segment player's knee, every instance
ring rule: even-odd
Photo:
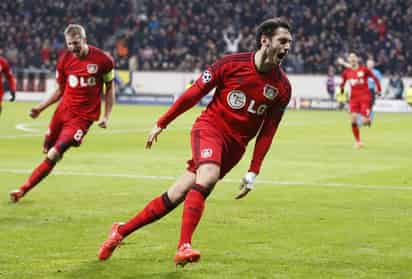
[[[58,162],[61,158],[61,154],[60,153],[57,149],[53,147],[53,148],[50,149],[47,153],[47,158],[52,161],[54,162]]]
[[[168,189],[167,194],[170,199],[173,203],[179,203],[184,200],[187,193],[195,183],[196,177],[194,173],[187,171],[183,174],[183,175],[179,177],[173,185]]]
[[[62,159],[63,158],[63,154],[69,149],[72,144],[73,143],[62,141],[58,143],[51,148],[46,151],[47,153],[47,157],[51,160],[55,162],[56,162]]]
[[[371,122],[370,118],[366,117],[362,117],[362,120],[363,124],[370,124]]]
[[[220,166],[216,164],[210,163],[206,163],[201,165],[200,165],[197,171],[196,182],[197,183],[209,188],[213,187],[217,182],[219,180],[220,174]]]
[[[163,203],[167,209],[172,210],[178,206],[184,199],[184,196],[177,200],[175,200],[170,197],[168,192],[166,192],[161,195],[161,196]]]
[[[358,121],[357,120],[357,116],[355,117],[351,117],[351,124],[353,125],[357,125]]]
[[[167,191],[167,195],[169,199],[172,203],[179,203],[184,200],[185,197],[187,193],[188,189],[171,188]]]

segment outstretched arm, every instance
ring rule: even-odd
[[[350,64],[341,57],[338,57],[337,62],[336,60],[337,64],[338,64],[346,68],[350,68],[351,66]]]
[[[185,112],[197,104],[201,99],[204,96],[209,92],[209,90],[205,90],[199,87],[197,81],[193,86],[189,87],[176,101],[167,111],[166,113],[161,116],[157,122],[158,127],[162,128],[166,128],[172,121]]]
[[[180,115],[194,106],[200,101],[202,97],[208,94],[211,90],[217,86],[219,79],[219,69],[220,65],[215,64],[202,73],[202,74],[191,87],[189,87],[163,115],[159,118],[154,127],[150,133],[147,139],[146,146],[147,149],[150,149],[152,145],[157,139],[158,135],[175,119]]]
[[[11,95],[10,101],[14,101],[15,100],[16,84],[16,80],[13,74],[9,64],[7,63],[6,63],[4,71],[5,76],[8,82],[9,87],[10,91],[10,95]]]
[[[158,135],[177,117],[197,104],[203,96],[204,96],[210,91],[202,90],[196,83],[186,90],[167,111],[165,114],[160,117],[155,126],[151,131],[148,136],[145,148],[150,149],[153,143],[157,141]]]
[[[59,83],[57,83],[57,87],[55,91],[52,94],[52,95],[47,98],[39,104],[31,109],[29,115],[34,119],[38,117],[43,110],[44,110],[51,105],[58,101],[61,97],[63,92]]]

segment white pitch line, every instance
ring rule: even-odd
[[[43,136],[45,135],[40,133],[36,134],[32,133],[34,134],[28,134],[12,135],[0,135],[0,139],[14,139],[23,138],[27,138]]]
[[[35,133],[40,131],[37,129],[35,129],[27,127],[29,125],[22,123],[20,123],[16,125],[16,129],[19,130],[21,130],[26,132]]]
[[[301,186],[312,187],[343,188],[359,189],[382,190],[401,190],[412,191],[412,185],[399,186],[397,185],[380,185],[382,186],[374,185],[358,185],[343,183],[323,183],[313,182],[291,181],[276,181],[272,180],[258,179],[255,184],[265,184],[273,186],[282,187],[297,187]],[[161,180],[172,181],[177,179],[177,177],[171,176],[164,176],[142,175],[127,174],[117,173],[102,173],[86,172],[64,171],[55,171],[52,173],[56,175],[79,176],[104,177],[117,177],[130,179],[143,180]],[[0,169],[0,173],[26,174],[30,174],[33,170],[25,169]],[[227,183],[233,183],[238,184],[240,181],[240,179],[234,179],[226,178],[221,181]]]
[[[20,123],[16,125],[16,129],[19,130],[30,133],[30,134],[8,135],[0,135],[0,139],[9,139],[22,138],[33,137],[44,136],[44,133],[41,133],[39,129],[31,128],[27,127],[30,125],[24,123]],[[110,126],[107,130],[99,129],[100,130],[94,129],[91,130],[90,134],[102,135],[109,134],[135,133],[147,133],[151,131],[151,128],[131,129],[110,129]],[[171,131],[189,131],[189,129],[175,128],[169,128],[166,130]]]

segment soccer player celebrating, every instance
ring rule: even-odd
[[[4,57],[0,56],[0,114],[1,116],[2,108],[2,102],[4,93],[2,77],[4,75],[6,78],[8,82],[9,87],[11,96],[10,100],[11,102],[15,100],[16,84],[16,83],[15,79],[11,70],[11,68],[8,62]]]
[[[54,103],[61,99],[54,114],[45,137],[43,152],[47,155],[43,162],[37,166],[24,184],[17,190],[10,193],[10,197],[13,202],[17,202],[51,172],[56,164],[70,147],[78,147],[94,121],[99,120],[101,104],[101,93],[105,84],[105,93],[104,97],[105,105],[104,115],[98,125],[106,129],[114,101],[115,92],[114,83],[114,63],[111,57],[98,48],[87,44],[85,30],[81,25],[71,24],[64,31],[67,49],[58,59],[56,72],[57,88],[53,94],[38,105],[31,109],[30,114],[31,118],[37,118],[41,112]]]
[[[360,138],[360,133],[357,121],[358,115],[361,115],[363,125],[370,125],[371,95],[368,86],[368,79],[369,77],[373,79],[376,85],[378,94],[381,90],[381,86],[379,81],[373,73],[364,65],[360,65],[358,56],[353,52],[348,55],[348,63],[351,67],[346,68],[342,74],[342,82],[340,86],[342,92],[345,86],[346,81],[350,82],[351,92],[349,105],[350,107],[352,131],[355,139],[355,148],[361,148],[363,144]]]
[[[166,192],[150,201],[143,210],[125,224],[113,223],[108,239],[101,246],[98,256],[100,260],[107,260],[123,239],[138,229],[166,215],[184,200],[184,204],[180,239],[174,260],[175,264],[183,266],[190,262],[197,262],[200,258],[200,252],[191,248],[192,236],[202,216],[205,205],[205,201],[217,182],[225,176],[241,159],[249,141],[257,135],[249,170],[242,179],[240,191],[236,199],[246,196],[253,188],[254,181],[260,170],[264,157],[268,151],[291,95],[291,86],[280,65],[281,61],[288,53],[292,40],[290,24],[279,18],[265,20],[258,26],[256,38],[257,52],[240,53],[225,56],[206,69],[203,73],[158,120],[148,137],[146,148],[150,149],[162,131],[177,117],[197,104],[199,100],[214,88],[216,88],[212,101],[196,120],[191,131],[192,158],[188,162],[188,168]]]

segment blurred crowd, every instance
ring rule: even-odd
[[[243,1],[225,0],[220,1],[184,0],[43,0],[39,2],[28,0],[0,1],[0,48],[4,56],[8,57],[14,68],[32,68],[53,70],[57,55],[65,48],[63,33],[64,27],[69,23],[79,23],[85,26],[89,42],[109,52],[115,59],[118,68],[134,70],[175,71],[199,71],[225,53],[253,50],[255,45],[254,27],[264,19],[280,15],[290,20],[294,29],[294,41],[293,48],[284,66],[290,73],[326,73],[329,66],[335,64],[337,57],[341,57],[353,50],[365,59],[373,56],[377,66],[384,74],[399,73],[412,76],[412,42],[412,0],[373,0],[369,1],[321,0],[316,1],[302,0],[281,1],[277,0],[247,0]]]

